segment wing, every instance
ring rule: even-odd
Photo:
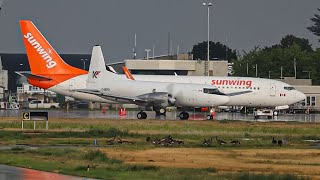
[[[223,95],[230,96],[235,96],[243,94],[246,94],[251,92],[253,91],[249,90],[247,91],[242,91],[231,93],[225,94]]]
[[[144,105],[144,104],[148,103],[148,101],[135,97],[117,96],[118,95],[105,94],[100,91],[101,90],[93,89],[77,89],[73,91],[75,91],[90,94],[96,95],[102,98],[113,101],[123,103],[128,103],[140,105]]]

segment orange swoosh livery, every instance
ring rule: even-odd
[[[20,26],[25,47],[28,58],[31,71],[32,75],[46,78],[49,80],[40,80],[36,78],[28,78],[29,83],[42,88],[47,89],[58,84],[74,77],[88,73],[87,71],[68,65],[63,60],[47,41],[40,32],[31,21],[25,20],[20,20]]]
[[[135,80],[130,71],[124,66],[122,66],[122,68],[125,74],[128,79]]]

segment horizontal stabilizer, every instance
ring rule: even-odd
[[[29,79],[41,81],[50,81],[53,80],[49,77],[38,75],[33,74],[29,72],[21,71],[17,71],[14,73],[16,73]]]

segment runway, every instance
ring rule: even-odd
[[[50,118],[88,118],[95,119],[99,118],[118,119],[137,119],[136,115],[139,111],[127,111],[125,116],[120,116],[118,111],[109,111],[107,110],[104,114],[100,111],[94,110],[96,111],[86,110],[72,110],[68,111],[62,110],[48,110]],[[272,119],[267,119],[266,117],[262,117],[256,121],[287,121],[306,122],[310,122],[314,123],[316,122],[320,122],[320,114],[281,114],[276,116]],[[250,121],[254,121],[253,115],[251,114],[232,113],[226,112],[222,112],[220,113],[216,113],[214,120],[233,120]],[[147,111],[148,116],[147,119],[170,120],[180,120],[178,116],[180,112],[178,111],[167,112],[165,116],[156,116],[155,112],[151,111]],[[21,117],[22,113],[22,110],[0,110],[0,117]],[[188,120],[206,120],[207,112],[195,112],[189,111],[190,116]],[[45,110],[36,110],[39,111],[47,111]],[[26,110],[29,111],[35,111],[33,110]]]

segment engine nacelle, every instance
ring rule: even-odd
[[[152,93],[149,93],[138,96],[138,98],[142,99],[147,101],[146,107],[147,106],[155,106],[163,108],[170,106],[174,106],[176,100],[172,96],[172,95],[166,92],[156,92]]]

